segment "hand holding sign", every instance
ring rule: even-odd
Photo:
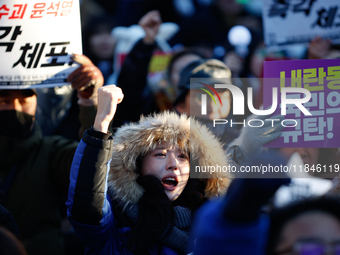
[[[67,81],[72,83],[72,87],[78,91],[79,102],[77,103],[84,105],[97,104],[98,88],[102,87],[104,83],[104,79],[102,74],[100,70],[93,64],[91,60],[84,55],[75,54],[71,55],[73,60],[82,65],[79,67],[68,76]],[[91,100],[89,101],[85,99]]]

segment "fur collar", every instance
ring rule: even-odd
[[[210,131],[196,120],[185,115],[179,115],[173,112],[163,112],[163,113],[141,118],[139,122],[125,125],[118,129],[114,136],[113,150],[113,154],[111,162],[108,182],[108,186],[114,199],[121,201],[123,207],[128,205],[137,203],[143,194],[144,190],[136,181],[138,175],[135,171],[137,167],[136,164],[137,159],[151,151],[159,144],[163,142],[167,142],[171,145],[178,145],[182,150],[190,152],[190,161],[191,171],[194,171],[193,164],[201,166],[228,166],[226,154],[221,144]],[[207,198],[211,198],[223,194],[228,186],[231,178],[227,173],[218,173],[210,174],[201,173],[200,177],[206,184],[205,194]]]

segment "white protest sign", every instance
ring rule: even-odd
[[[263,8],[262,12],[265,41],[266,46],[279,49],[290,45],[299,44],[308,44],[315,36],[320,36],[326,39],[331,39],[333,43],[340,43],[340,0],[263,0]]]
[[[78,64],[72,62],[70,56],[73,53],[82,54],[81,34],[79,4],[79,0],[73,0],[65,1],[45,0],[41,1],[35,0],[1,0],[0,9],[0,89],[11,89],[52,87],[66,85],[66,79],[69,74],[77,68]]]

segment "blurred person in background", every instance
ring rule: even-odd
[[[78,78],[79,82],[76,84],[59,87],[49,88],[40,88],[36,90],[38,104],[35,117],[38,124],[41,129],[43,136],[54,135],[61,135],[66,138],[80,141],[79,132],[81,128],[81,122],[78,118],[81,110],[78,101],[77,91],[74,90],[75,86],[83,87],[84,86],[102,86],[104,82],[104,79],[99,69],[94,65],[90,59],[83,55],[74,54],[72,57],[73,60],[81,65],[76,70],[77,76],[72,78],[74,79]],[[95,114],[95,107],[93,107],[93,117]],[[72,83],[72,79],[67,81]],[[96,83],[91,85],[91,82]]]
[[[107,85],[106,81],[109,76],[113,73],[113,61],[114,51],[116,43],[116,39],[110,34],[115,25],[112,17],[103,15],[101,16],[93,17],[88,23],[83,31],[83,49],[84,53],[92,62],[96,66],[97,66],[102,73],[104,77],[104,85]]]
[[[112,127],[118,127],[126,123],[133,121],[137,121],[140,117],[140,115],[159,111],[156,102],[155,98],[147,84],[147,76],[149,63],[153,53],[157,46],[155,39],[162,22],[159,11],[151,11],[142,17],[138,24],[142,27],[146,36],[138,41],[126,57],[124,61],[116,85],[123,89],[127,99],[118,105],[118,110],[112,123]]]
[[[309,254],[317,255],[330,254],[338,254],[340,249],[340,205],[338,200],[326,197],[303,200],[288,205],[283,208],[279,208],[273,211],[270,216],[271,221],[267,251],[267,255],[294,254],[300,255]]]
[[[189,48],[187,48],[174,53],[169,63],[167,70],[167,78],[169,82],[169,85],[173,88],[174,94],[174,98],[178,92],[178,86],[180,79],[180,74],[184,67],[193,62],[202,59],[204,59],[204,56],[197,51]]]
[[[107,15],[107,11],[95,0],[80,0],[80,7],[81,23],[81,27],[83,31],[88,23],[88,21],[94,17],[97,17],[103,15]]]
[[[223,61],[231,70],[234,84],[238,86],[242,91],[246,98],[248,94],[248,88],[253,88],[253,98],[254,106],[257,110],[259,106],[258,103],[260,97],[262,100],[262,94],[261,88],[263,64],[265,56],[261,54],[261,50],[263,54],[264,45],[262,35],[258,32],[252,29],[249,29],[245,27],[236,27],[232,34],[232,37],[238,37],[237,29],[243,31],[243,30],[248,31],[249,40],[247,45],[239,44],[231,45],[231,42],[229,42],[229,35],[226,45],[226,53],[224,56]],[[245,116],[235,116],[236,121],[242,121],[243,118],[252,115],[248,107],[246,102],[244,102]]]
[[[294,167],[294,170],[287,174],[292,178],[291,184],[287,187],[283,187],[278,190],[274,202],[276,206],[282,206],[291,202],[298,201],[315,196],[320,196],[330,192],[333,186],[333,178],[335,178],[337,174],[335,171],[335,164],[338,164],[340,159],[337,148],[277,148],[269,150],[275,150],[288,160],[290,166]]]
[[[173,3],[180,18],[179,23],[181,29],[177,35],[170,41],[171,45],[181,44],[187,47],[195,48],[197,50],[207,58],[222,58],[224,54],[223,51],[216,49],[225,47],[227,39],[228,32],[234,25],[242,25],[257,31],[262,31],[262,27],[261,18],[249,13],[239,1],[233,0],[214,0],[210,1],[190,0],[186,0],[182,1],[178,0]]]
[[[206,115],[201,115],[201,98],[202,90],[199,89],[204,86],[197,82],[191,83],[190,79],[194,78],[211,79],[208,85],[213,87],[213,83],[232,84],[231,79],[231,70],[222,62],[215,59],[201,59],[190,63],[181,71],[178,86],[176,98],[174,105],[174,110],[181,114],[185,113],[190,116],[193,116],[208,127],[226,146],[232,141],[239,136],[239,131],[235,128],[230,128],[229,125],[217,125],[213,128],[213,119],[225,119],[229,121],[233,118],[232,113],[232,99],[231,92],[227,89],[219,89],[217,93],[219,95],[212,95],[218,104],[214,104],[213,100],[208,98],[207,111]],[[222,103],[219,102],[218,96],[222,99]]]
[[[60,87],[37,89],[38,99],[38,107],[36,117],[43,134],[44,135],[61,135],[70,139],[79,140],[78,131],[81,125],[78,119],[79,110],[77,93],[73,90],[71,85],[68,85]],[[83,31],[83,47],[84,53],[89,59],[88,63],[86,63],[87,68],[92,68],[96,65],[104,77],[104,85],[109,76],[113,73],[113,55],[115,44],[115,40],[111,35],[111,30],[114,26],[111,18],[107,16],[102,16],[98,17],[93,17],[89,22]]]
[[[210,201],[201,207],[195,216],[192,231],[191,244],[194,249],[194,255],[216,254],[251,255],[265,255],[270,223],[269,217],[263,208],[269,204],[273,195],[280,186],[288,184],[291,181],[282,173],[266,173],[263,175],[260,173],[243,172],[245,173],[238,173],[236,177],[232,182],[225,196],[214,201]],[[277,154],[272,153],[268,154],[258,154],[242,166],[251,167],[270,164],[273,166],[285,165],[285,160]]]
[[[39,126],[35,118],[37,106],[37,95],[34,89],[11,90],[1,89],[0,94],[0,159],[2,163],[0,167],[0,202],[13,216],[18,226],[22,240],[28,253],[34,255],[61,255],[63,251],[63,240],[61,231],[60,198],[66,195],[69,183],[69,173],[72,160],[78,142],[59,136],[43,136]],[[80,136],[86,128],[92,126],[96,112],[97,98],[97,89],[103,85],[103,77],[99,71],[85,55],[74,55],[72,60],[82,64],[68,76],[68,80],[77,92],[80,111],[79,117],[82,127],[78,131]]]
[[[136,43],[130,52],[126,57],[123,64],[118,78],[117,85],[125,91],[126,98],[122,103],[118,105],[119,112],[118,110],[113,121],[113,127],[118,127],[125,123],[138,120],[141,114],[147,114],[167,109],[171,109],[174,99],[177,88],[177,84],[179,79],[179,73],[185,65],[195,60],[203,58],[197,51],[185,50],[174,55],[168,66],[167,74],[167,78],[170,82],[169,86],[170,90],[175,92],[165,96],[167,96],[165,105],[160,105],[156,99],[154,94],[149,87],[147,83],[148,67],[152,56],[154,52],[158,47],[155,38],[162,22],[159,11],[151,11],[142,17],[139,24],[144,30],[146,35]]]
[[[300,156],[302,160],[304,165],[311,169],[320,163],[320,166],[328,165],[333,165],[339,162],[340,156],[338,152],[338,148],[281,148],[277,150],[284,156],[288,159],[292,156],[293,153],[297,152]],[[309,174],[313,176],[318,176],[324,178],[331,179],[335,177],[336,173],[325,172],[323,168],[322,171],[316,172],[318,171],[310,171]]]
[[[290,183],[290,179],[282,172],[272,173],[257,174],[249,173],[240,176],[232,182],[225,197],[216,201],[211,201],[200,208],[194,221],[192,243],[194,250],[194,254],[226,254],[245,255],[249,254],[264,255],[294,254],[299,255],[311,254],[315,255],[338,254],[340,237],[340,204],[338,199],[334,199],[327,196],[321,197],[315,197],[293,202],[279,208],[271,209],[271,203],[273,196],[279,188]],[[286,160],[273,152],[259,155],[246,165],[250,167],[259,166],[265,164],[275,166],[286,165]]]

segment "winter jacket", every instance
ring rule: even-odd
[[[14,218],[11,214],[6,208],[1,205],[0,206],[0,226],[5,228],[18,238],[20,238],[20,234],[16,223]]]
[[[266,248],[269,235],[269,230],[270,224],[269,215],[262,209],[267,208],[271,199],[280,186],[290,184],[290,179],[281,174],[275,176],[269,172],[260,174],[264,178],[251,178],[252,174],[246,174],[241,178],[234,179],[229,188],[226,196],[215,201],[210,201],[201,207],[197,213],[192,228],[192,239],[195,240],[194,255],[203,255],[208,254],[215,255],[219,254],[246,255],[250,254],[255,255],[262,255],[266,254]],[[273,153],[262,153],[251,159],[251,161],[246,163],[247,166],[254,166],[258,167],[262,165],[280,166],[285,164],[285,159],[278,155]],[[235,149],[235,156],[241,162],[242,158],[236,155],[240,153]]]
[[[144,190],[137,182],[136,163],[137,159],[155,148],[158,143],[166,142],[171,145],[176,145],[185,150],[190,151],[191,164],[196,164],[201,166],[218,165],[222,166],[228,164],[225,153],[222,146],[206,127],[201,125],[196,121],[184,115],[179,116],[175,113],[167,112],[141,119],[139,123],[126,125],[117,130],[113,139],[110,135],[90,130],[86,131],[77,149],[71,169],[69,193],[67,203],[69,219],[80,238],[86,243],[86,254],[132,254],[129,244],[129,239],[125,234],[130,231],[131,222],[124,212],[126,208],[136,205],[143,194]],[[200,173],[198,177],[205,183],[205,194],[208,199],[224,193],[230,182],[230,176],[226,173],[209,173],[209,177],[216,178],[207,178],[206,173]],[[154,247],[150,247],[151,254],[183,254],[170,245],[162,244],[161,252]]]
[[[26,138],[18,139],[0,136],[0,185],[2,191],[5,190],[1,195],[3,204],[13,216],[18,226],[22,240],[28,253],[34,255],[58,255],[63,254],[63,242],[61,230],[61,217],[59,211],[61,195],[66,197],[69,183],[69,173],[74,153],[78,144],[76,141],[65,139],[60,136],[43,137],[39,126],[35,125],[34,129],[31,135]],[[85,107],[81,112],[80,118],[91,118],[88,114],[95,107]]]
[[[193,239],[195,240],[194,255],[200,255],[211,254],[215,255],[219,254],[236,255],[264,255],[267,242],[269,227],[269,218],[267,215],[263,215],[254,221],[243,223],[236,223],[226,219],[223,213],[225,202],[222,198],[216,201],[210,201],[201,207],[197,213],[197,216],[194,222],[192,231],[193,233]]]

